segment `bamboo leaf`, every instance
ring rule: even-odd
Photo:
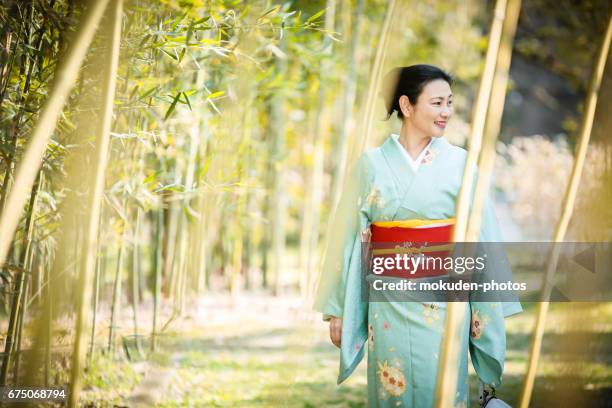
[[[192,111],[192,107],[188,96],[186,92],[183,92],[183,95],[188,106],[190,111]]]
[[[224,95],[225,93],[225,91],[218,91],[216,92],[212,93],[206,97],[208,98],[206,99],[210,100],[218,98]]]
[[[148,184],[156,180],[162,172],[158,170],[158,171],[153,172],[143,180],[143,184]]]
[[[182,60],[185,54],[186,50],[186,48],[183,48],[181,52],[178,57],[178,62],[180,63]]]
[[[218,114],[221,114],[220,110],[217,107],[212,100],[208,99],[207,100],[207,101],[213,108]]]
[[[147,35],[146,35],[140,43],[139,46],[139,48],[142,48],[147,41],[151,38],[151,35],[149,34]]]
[[[280,9],[280,6],[278,5],[272,7],[262,14],[257,20],[258,21],[269,15],[277,13]]]
[[[164,121],[167,120],[172,113],[174,111],[182,93],[183,92],[178,92],[180,93],[177,93],[172,102],[165,115],[164,120]]]
[[[160,48],[161,51],[168,56],[174,60],[178,61],[178,56],[169,52],[162,48]]]
[[[187,16],[188,12],[186,12],[172,24],[170,28],[171,31],[174,31],[177,27],[184,19]]]
[[[324,14],[326,10],[324,9],[323,9],[308,18],[305,23],[307,24],[311,23],[320,17]]]
[[[159,87],[160,86],[155,86],[143,94],[139,97],[139,100],[141,100],[149,96],[155,92]]]
[[[193,25],[196,26],[206,22],[212,17],[208,16],[206,17],[204,17],[194,22]]]
[[[188,45],[191,38],[193,34],[194,24],[194,22],[192,21],[189,26],[185,40],[185,45]]]
[[[201,179],[205,177],[208,172],[211,162],[211,157],[207,157],[205,160],[204,164],[201,169],[199,173],[199,178]]]
[[[133,89],[128,98],[128,100],[130,100],[131,101],[134,97],[139,89],[140,88],[139,85],[135,85]]]

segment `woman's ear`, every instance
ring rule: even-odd
[[[399,105],[402,112],[402,114],[405,118],[410,117],[412,111],[412,107],[410,103],[409,99],[406,95],[402,95],[399,99]]]

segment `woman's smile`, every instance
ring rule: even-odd
[[[445,121],[435,121],[434,124],[440,128],[443,129],[445,129],[446,125],[447,122]]]

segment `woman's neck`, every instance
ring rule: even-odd
[[[399,139],[400,144],[404,147],[410,156],[411,157],[416,160],[420,153],[424,150],[433,137],[425,135],[419,133],[416,129],[412,129],[408,126],[404,124],[401,129]]]

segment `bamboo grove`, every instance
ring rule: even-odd
[[[345,166],[372,137],[389,129],[390,123],[374,124],[377,83],[384,69],[413,58],[437,62],[458,73],[460,90],[474,89],[480,74],[483,52],[481,34],[469,28],[483,18],[474,2],[437,2],[458,21],[453,27],[422,22],[434,6],[399,7],[398,1],[333,0],[276,4],[271,2],[168,0],[152,3],[140,0],[84,1],[9,1],[0,6],[0,211],[1,311],[7,322],[0,375],[0,384],[71,384],[72,406],[76,406],[82,373],[93,356],[142,355],[154,350],[175,320],[193,312],[193,299],[220,290],[237,297],[244,292],[280,294],[298,292],[306,299],[312,294],[330,215],[343,187]],[[481,131],[491,153],[499,129],[505,84],[495,84],[499,110]],[[512,51],[512,23],[500,33],[507,55]],[[496,69],[507,74],[510,57]],[[447,52],[442,54],[430,43],[447,45]],[[466,106],[459,116],[468,117],[471,111]]]

